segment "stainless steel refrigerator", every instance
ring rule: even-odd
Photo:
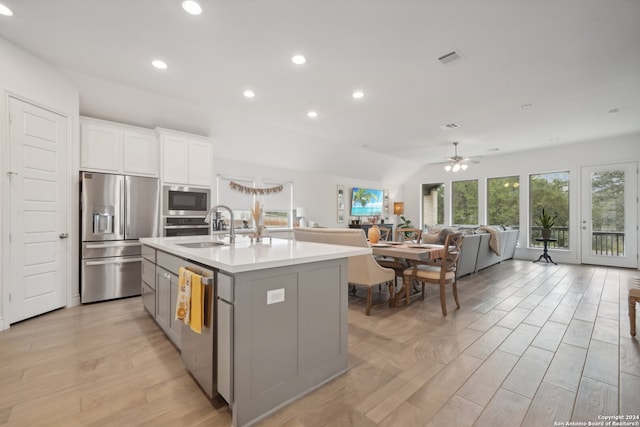
[[[159,202],[160,188],[159,179],[88,172],[81,172],[80,202],[81,234],[81,271],[80,286],[81,302],[85,303],[139,295],[141,288],[141,245],[138,239],[142,237],[158,237],[159,219]]]

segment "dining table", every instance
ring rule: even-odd
[[[377,257],[388,257],[392,258],[399,263],[403,260],[407,260],[407,268],[412,261],[425,262],[434,262],[444,256],[445,250],[444,245],[432,244],[422,244],[394,242],[388,241],[381,242],[375,243],[370,243],[373,255]],[[404,298],[404,285],[399,293],[395,293],[394,297],[393,306]],[[411,296],[417,295],[415,288]]]
[[[380,256],[419,261],[430,261],[442,258],[444,254],[444,245],[432,244],[419,244],[394,242],[384,241],[386,242],[372,243],[370,245],[374,256]]]

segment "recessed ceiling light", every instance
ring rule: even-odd
[[[306,63],[306,58],[302,55],[294,55],[291,60],[292,60],[293,63],[297,65],[301,65]]]
[[[13,16],[13,13],[11,9],[10,9],[6,6],[2,4],[0,4],[0,15],[11,16]]]
[[[524,110],[529,109],[531,109],[533,106],[533,104],[530,103],[524,104],[519,107]]]
[[[310,118],[316,118],[318,114],[317,113],[317,112],[312,110],[307,113],[307,116]]]
[[[195,1],[191,0],[187,0],[182,2],[182,6],[185,11],[190,14],[195,15],[199,15],[202,13],[202,9],[200,5],[200,4]]]
[[[153,62],[152,60],[152,65],[156,68],[163,70],[168,68],[167,64],[164,61],[160,60],[154,60]]]
[[[359,99],[363,98],[364,94],[362,91],[359,90],[355,90],[352,95],[354,99]]]
[[[255,92],[251,90],[248,89],[243,92],[243,95],[248,98],[254,98],[255,96]]]

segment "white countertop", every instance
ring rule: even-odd
[[[228,237],[223,240],[220,236],[190,236],[147,238],[139,239],[143,244],[209,266],[232,273],[252,271],[284,266],[342,258],[352,256],[372,254],[371,248],[345,246],[306,242],[285,239],[267,238],[258,243],[243,235],[236,235],[236,241],[232,246],[228,242]],[[182,243],[203,242],[209,241],[224,241],[226,245],[202,248],[190,248],[179,245]]]

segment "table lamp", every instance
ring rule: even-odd
[[[299,226],[302,227],[306,227],[306,218],[305,220],[306,214],[306,209],[303,207],[297,207],[296,210],[296,216],[300,218],[299,221]]]

